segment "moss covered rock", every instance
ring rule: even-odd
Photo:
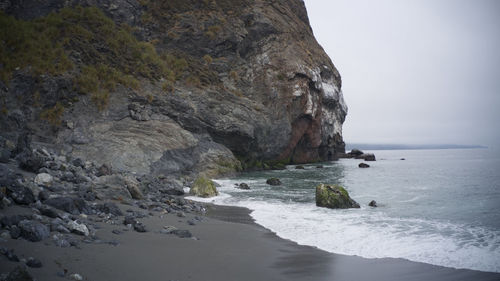
[[[348,192],[342,187],[338,185],[331,185],[321,184],[316,187],[316,205],[320,207],[325,207],[335,209],[360,208],[360,206],[357,202],[350,198]]]
[[[193,184],[190,189],[190,194],[195,196],[207,198],[208,197],[212,197],[218,195],[218,192],[214,183],[214,182],[207,178],[203,177],[198,177]]]

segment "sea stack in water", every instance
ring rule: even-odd
[[[216,196],[218,195],[218,192],[213,181],[204,177],[198,177],[192,185],[189,194],[197,196],[206,198]]]
[[[338,185],[331,185],[321,184],[316,187],[316,206],[323,207],[335,209],[360,208],[360,206],[355,200],[351,199],[347,191],[342,187]]]

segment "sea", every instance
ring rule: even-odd
[[[305,245],[313,246],[329,252],[371,258],[401,258],[413,261],[455,268],[494,272],[500,272],[500,152],[485,148],[481,149],[400,150],[381,150],[365,151],[376,154],[377,162],[367,162],[371,167],[362,169],[357,166],[363,160],[349,159],[305,165],[305,169],[297,169],[292,164],[283,170],[248,172],[229,178],[217,179],[219,196],[206,199],[190,198],[220,205],[240,206],[252,210],[251,215],[256,222],[281,237]],[[352,198],[361,205],[361,209],[331,209],[316,207],[315,202],[315,187],[321,183],[343,185]],[[282,185],[272,186],[266,184],[266,180],[272,177],[280,178]],[[242,190],[234,187],[240,183],[247,183],[251,190]],[[375,200],[379,207],[368,207],[370,200]]]

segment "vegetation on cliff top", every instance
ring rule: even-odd
[[[95,7],[78,7],[72,8],[64,8],[59,11],[37,19],[29,21],[19,20],[0,12],[0,38],[0,65],[0,78],[5,82],[9,81],[14,70],[26,68],[36,77],[43,74],[56,75],[68,74],[74,77],[75,90],[83,94],[90,94],[97,107],[101,110],[106,106],[109,95],[120,84],[126,87],[135,88],[139,87],[139,78],[145,78],[154,81],[163,79],[173,84],[188,67],[186,60],[169,54],[159,54],[152,43],[140,41],[133,35],[133,28],[124,24],[118,26],[99,9]]]

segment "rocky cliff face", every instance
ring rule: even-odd
[[[202,173],[213,176],[252,166],[271,166],[277,163],[299,163],[334,159],[336,154],[344,151],[342,126],[347,110],[342,96],[340,75],[331,61],[316,41],[310,28],[304,3],[299,0],[237,0],[197,1],[193,0],[161,1],[109,0],[105,1],[77,0],[69,1],[59,0],[43,1],[0,1],[3,11],[2,22],[14,26],[27,22],[33,24],[33,30],[52,28],[53,42],[45,52],[53,55],[47,66],[19,51],[14,40],[1,41],[2,70],[0,123],[3,147],[14,155],[17,141],[22,133],[32,135],[33,143],[72,156],[112,165],[114,169],[144,174],[149,173],[163,175]],[[7,39],[13,34],[3,34]]]

